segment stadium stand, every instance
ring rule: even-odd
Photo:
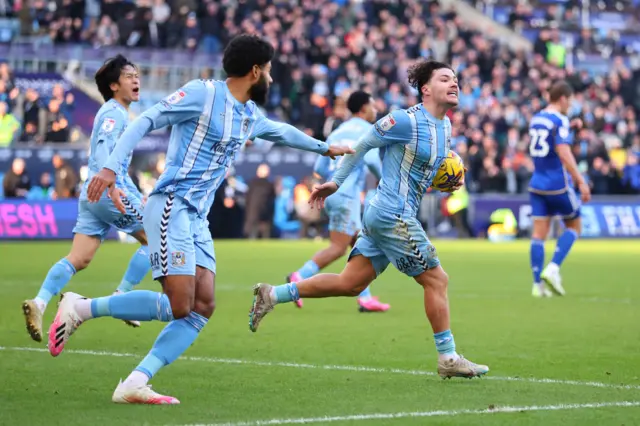
[[[555,79],[567,78],[578,92],[571,115],[582,118],[587,127],[576,135],[575,152],[582,171],[591,180],[595,194],[640,193],[640,135],[638,129],[640,93],[638,1],[600,1],[584,7],[583,3],[540,0],[521,2],[506,0],[468,2],[477,10],[495,20],[495,27],[504,26],[531,41],[532,51],[516,50],[439,3],[410,0],[333,1],[325,0],[279,1],[275,0],[217,1],[174,0],[104,1],[65,0],[57,7],[43,0],[36,0],[32,9],[26,10],[20,1],[13,3],[12,13],[22,23],[11,44],[0,46],[0,54],[23,71],[55,71],[73,76],[76,81],[88,81],[103,59],[125,49],[132,60],[141,65],[145,95],[137,110],[143,110],[166,94],[166,87],[176,87],[194,77],[222,77],[219,64],[221,49],[230,38],[241,32],[258,33],[271,40],[278,53],[273,63],[273,83],[267,107],[268,113],[307,130],[322,139],[344,119],[343,99],[350,90],[360,87],[375,94],[382,113],[417,103],[416,93],[406,84],[406,69],[419,57],[451,62],[460,75],[460,108],[452,113],[455,147],[469,168],[468,188],[471,193],[525,193],[532,166],[528,153],[527,121],[543,104],[546,90]],[[36,127],[23,119],[20,140],[63,140],[69,136],[52,130],[57,122],[78,129],[90,121],[89,107],[72,108],[84,94],[74,89],[71,104],[67,94],[52,104],[39,101],[51,95],[21,89],[17,97],[29,108],[24,117],[47,115]],[[0,69],[5,88],[0,84],[0,97],[12,96],[10,72]],[[155,173],[155,163],[144,167],[146,174]],[[238,177],[250,181],[252,174]]]

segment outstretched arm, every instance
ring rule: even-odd
[[[309,203],[319,208],[323,207],[325,199],[337,191],[339,187],[368,152],[373,149],[394,144],[406,144],[413,138],[413,129],[412,120],[406,111],[395,111],[377,122],[370,131],[361,138],[356,145],[354,153],[343,158],[338,169],[330,181],[315,188],[310,197]]]
[[[269,119],[260,113],[249,139],[260,138],[292,147],[298,149],[324,154],[328,151],[329,147],[326,143],[313,138],[289,124],[276,122]]]
[[[194,80],[146,111],[129,125],[118,141],[113,151],[107,160],[102,170],[92,178],[87,190],[87,196],[90,202],[96,202],[107,187],[112,187],[115,182],[116,175],[119,165],[123,163],[141,139],[151,131],[191,119],[198,116],[202,113],[204,104],[208,91],[213,90],[206,81]]]

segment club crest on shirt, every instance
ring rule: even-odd
[[[106,133],[110,133],[115,127],[116,122],[115,120],[110,118],[106,118],[103,122],[101,128],[102,131]]]
[[[249,119],[247,118],[245,118],[242,123],[242,134],[246,135],[247,132],[249,127]]]
[[[180,102],[185,96],[186,95],[184,91],[180,90],[178,90],[166,98],[166,102],[169,104],[176,104]]]
[[[183,252],[172,252],[171,255],[171,263],[173,267],[180,267],[185,265],[186,263],[185,253]]]
[[[374,126],[377,132],[382,136],[384,136],[390,129],[396,125],[396,121],[395,120],[391,114],[390,114],[378,121]]]

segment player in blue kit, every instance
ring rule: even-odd
[[[530,199],[532,208],[533,226],[530,253],[530,257],[534,280],[532,295],[536,297],[547,297],[552,295],[551,291],[559,295],[565,294],[559,271],[562,264],[581,231],[580,204],[572,185],[577,184],[582,202],[588,202],[590,198],[590,188],[580,173],[571,150],[572,138],[571,127],[581,127],[582,123],[578,118],[570,123],[566,115],[571,103],[573,91],[568,83],[561,81],[553,85],[549,91],[549,106],[534,116],[529,126],[530,144],[530,154],[533,159],[535,169],[529,185]],[[551,217],[560,216],[564,221],[566,229],[559,239],[551,262],[542,270],[544,262],[544,242],[549,232]],[[548,289],[542,284],[543,280]]]
[[[379,180],[381,176],[381,164],[378,148],[369,151],[335,194],[326,200],[325,209],[329,218],[330,246],[318,252],[299,269],[287,277],[287,282],[297,282],[312,276],[344,255],[362,227],[361,213],[361,193],[364,189],[367,167]],[[377,111],[371,95],[362,91],[356,91],[350,95],[347,101],[347,106],[353,116],[332,132],[327,141],[330,145],[346,146],[353,147],[361,136],[369,131],[372,123],[376,120]],[[388,310],[390,306],[379,301],[376,297],[372,297],[368,286],[358,297],[359,311],[364,312],[383,312]],[[327,157],[318,157],[313,171],[324,180],[330,179],[333,175],[341,160],[332,160]],[[302,307],[302,298],[295,302],[298,307]]]
[[[386,147],[380,183],[376,194],[365,211],[362,230],[345,268],[340,274],[320,274],[299,282],[275,286],[260,283],[254,287],[254,299],[250,313],[249,327],[255,332],[264,316],[272,310],[276,304],[294,301],[301,297],[316,298],[343,296],[357,296],[392,262],[398,270],[411,277],[423,287],[425,311],[431,324],[438,354],[438,373],[442,378],[482,376],[489,371],[487,366],[475,364],[458,354],[450,327],[449,305],[447,296],[448,276],[440,265],[436,251],[416,217],[421,199],[450,150],[451,124],[446,114],[449,109],[457,105],[459,89],[456,75],[449,65],[433,61],[425,61],[416,63],[409,71],[409,83],[422,94],[422,103],[406,110],[397,110],[380,120],[357,143],[354,155],[347,156],[330,181],[314,189],[309,202],[321,208],[328,196],[337,192],[368,151],[375,148]],[[461,182],[450,190],[459,189]]]
[[[106,317],[144,321],[159,320],[169,323],[160,334],[149,353],[123,383],[119,383],[111,399],[117,403],[146,404],[179,404],[178,399],[156,393],[147,383],[160,369],[176,360],[195,340],[214,312],[215,304],[214,284],[216,259],[206,217],[214,200],[214,194],[222,182],[239,149],[248,139],[261,138],[331,157],[354,151],[343,147],[332,147],[309,136],[289,125],[268,120],[256,105],[265,102],[271,80],[270,71],[274,50],[271,44],[255,36],[242,35],[233,39],[224,51],[223,67],[228,77],[226,81],[196,80],[190,82],[144,113],[127,128],[101,172],[92,179],[87,192],[90,201],[96,202],[108,187],[115,203],[123,208],[114,192],[120,170],[119,166],[144,136],[152,130],[171,125],[172,129],[165,170],[160,177],[145,206],[144,227],[149,238],[150,256],[153,277],[162,283],[163,293],[141,290],[119,295],[94,299],[88,299],[73,293],[65,293],[54,321],[49,330],[49,351],[55,356],[61,353],[68,339],[82,323],[93,318]]]
[[[42,338],[42,318],[47,305],[53,296],[59,293],[76,273],[86,268],[92,260],[102,241],[113,226],[137,239],[143,245],[133,256],[116,293],[128,292],[143,279],[150,269],[146,236],[142,224],[142,197],[127,173],[131,159],[129,155],[118,164],[118,185],[127,207],[125,212],[118,211],[106,195],[101,198],[97,204],[90,204],[87,199],[87,183],[83,186],[79,201],[79,211],[71,249],[68,255],[57,262],[49,271],[36,297],[23,302],[22,307],[28,331],[33,340],[40,342]],[[95,75],[96,84],[106,102],[100,109],[95,117],[91,137],[89,163],[89,177],[98,173],[105,164],[116,143],[117,139],[124,131],[129,121],[128,110],[131,103],[139,100],[140,79],[136,67],[123,56],[118,55],[105,63]],[[135,327],[140,326],[138,321],[124,321]]]

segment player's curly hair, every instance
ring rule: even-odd
[[[411,86],[419,92],[420,92],[422,87],[429,82],[434,72],[439,69],[446,68],[453,70],[451,66],[445,63],[432,60],[420,60],[408,69],[408,81]]]
[[[255,35],[242,34],[233,38],[225,48],[223,56],[223,68],[228,77],[242,77],[248,74],[254,65],[262,67],[273,59],[275,52],[273,46],[267,41]]]
[[[119,54],[117,56],[107,59],[99,70],[95,73],[95,81],[100,92],[105,101],[112,99],[114,94],[110,87],[111,84],[118,83],[123,67],[130,66],[134,68],[138,68],[123,55]]]

